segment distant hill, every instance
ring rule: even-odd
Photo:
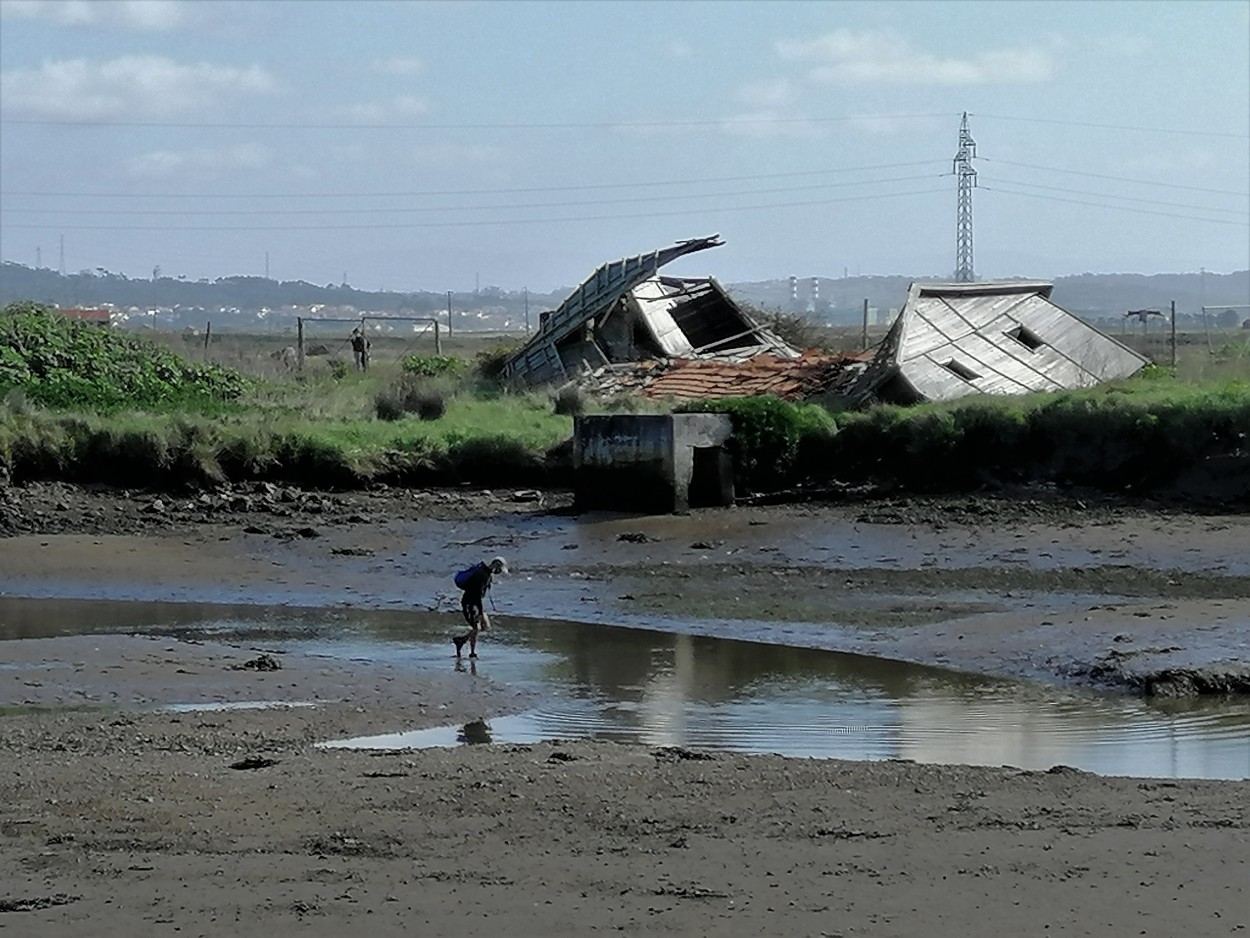
[[[201,325],[208,314],[216,327],[230,327],[235,316],[240,327],[270,314],[282,318],[317,310],[323,315],[344,311],[416,316],[446,315],[448,300],[446,293],[366,291],[343,285],[271,280],[248,275],[196,281],[172,278],[134,279],[100,270],[63,275],[53,270],[6,262],[0,268],[0,304],[26,299],[63,306],[111,305],[119,309],[162,309],[162,325]],[[1250,274],[1250,270],[1224,274],[1084,274],[1056,279],[1053,297],[1058,304],[1088,319],[1121,318],[1128,309],[1154,308],[1164,310],[1175,300],[1179,317],[1197,316],[1202,305],[1250,305]],[[728,290],[740,300],[765,309],[814,313],[813,318],[833,324],[860,323],[865,297],[877,320],[883,320],[903,303],[912,280],[939,280],[943,277],[900,275],[817,279],[814,293],[811,278],[800,279],[793,297],[789,278],[749,283],[725,283]],[[451,303],[457,314],[481,328],[521,328],[527,309],[534,325],[539,311],[555,308],[573,288],[540,294],[489,287],[474,293],[453,293]]]
[[[1154,308],[1165,312],[1175,300],[1178,316],[1199,314],[1203,305],[1250,305],[1250,270],[1224,274],[1085,274],[1056,278],[1052,298],[1059,305],[1087,319],[1120,318],[1130,309]],[[797,281],[797,303],[793,297],[789,279],[729,285],[729,289],[739,299],[764,308],[787,311],[814,310],[832,324],[853,324],[861,321],[863,300],[867,298],[870,310],[886,312],[899,309],[913,280],[942,280],[950,278],[933,276],[877,276],[836,279],[818,277],[815,294],[810,277]],[[1243,310],[1240,317],[1250,315]]]

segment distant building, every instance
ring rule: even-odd
[[[73,308],[63,308],[55,310],[59,314],[68,318],[80,320],[104,326],[111,326],[111,312],[107,309]]]

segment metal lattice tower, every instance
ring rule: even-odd
[[[976,146],[968,127],[968,114],[964,112],[961,120],[959,149],[953,161],[953,170],[958,180],[956,264],[954,278],[956,282],[971,282],[975,280],[973,260],[973,236],[972,191],[975,187],[977,174],[971,162],[976,157]]]

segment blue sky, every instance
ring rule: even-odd
[[[0,0],[0,252],[6,260],[58,268],[63,237],[65,268],[203,278],[266,272],[277,278],[395,290],[552,289],[576,283],[605,261],[719,231],[727,245],[677,262],[671,272],[714,275],[725,282],[844,273],[949,276],[955,265],[955,182],[950,172],[964,110],[976,142],[975,255],[977,276],[1056,276],[1084,272],[1228,271],[1250,267],[1250,0],[1206,2],[499,2]]]

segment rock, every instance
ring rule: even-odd
[[[617,536],[617,542],[640,543],[647,543],[655,540],[643,532],[623,532]]]
[[[237,770],[251,770],[269,767],[278,764],[278,760],[265,757],[251,756],[231,764],[229,768]]]
[[[245,662],[231,666],[231,670],[252,670],[260,672],[270,672],[280,670],[282,667],[281,663],[274,657],[268,654],[261,654],[255,658]]]

